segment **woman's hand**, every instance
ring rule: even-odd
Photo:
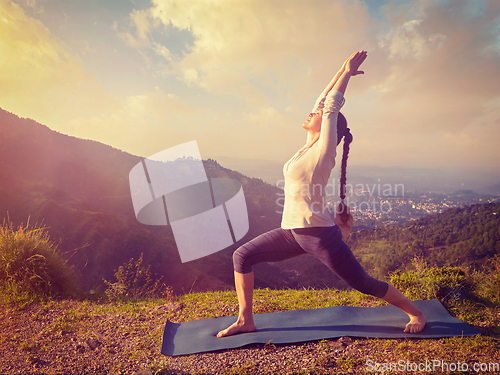
[[[353,217],[347,205],[340,203],[336,208],[333,219],[334,223],[338,226],[342,233],[342,236],[345,240],[351,232],[353,225]]]
[[[354,53],[343,63],[342,70],[347,72],[352,76],[354,76],[360,74],[364,74],[364,71],[362,71],[358,70],[361,64],[363,63],[367,56],[367,51],[359,51]]]
[[[323,94],[326,95],[335,87],[337,91],[340,91],[343,95],[345,92],[345,90],[350,77],[360,74],[364,74],[364,72],[358,70],[359,67],[366,58],[368,53],[365,51],[359,51],[352,54],[344,63],[341,68],[323,91]]]
[[[332,89],[338,91],[344,95],[349,81],[351,77],[360,74],[364,74],[364,72],[359,70],[360,66],[367,57],[367,51],[359,51],[352,54],[345,62],[342,67],[343,71],[338,72],[336,78],[339,76],[334,83]]]

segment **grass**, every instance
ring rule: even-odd
[[[50,239],[45,229],[37,226],[30,228],[29,223],[16,229],[11,222],[5,220],[0,228],[0,301],[4,303],[11,303],[24,305],[43,300],[58,297],[68,297],[76,292],[72,271],[58,253],[57,246]]]
[[[9,325],[0,337],[4,344],[15,345],[20,356],[34,365],[42,356],[47,364],[61,366],[61,372],[92,372],[90,365],[99,361],[99,372],[124,373],[147,369],[152,373],[179,373],[176,369],[189,368],[197,364],[229,361],[217,374],[266,373],[261,361],[255,360],[254,356],[276,356],[278,362],[272,372],[281,374],[300,373],[344,373],[350,371],[364,374],[367,361],[371,360],[381,363],[401,361],[416,362],[437,359],[450,362],[454,360],[488,362],[496,361],[500,353],[499,333],[492,329],[499,324],[500,306],[491,306],[486,311],[477,301],[452,299],[442,300],[451,312],[461,312],[463,320],[481,330],[485,334],[475,337],[457,337],[433,340],[365,339],[352,339],[343,347],[338,346],[338,340],[324,340],[314,343],[282,346],[271,343],[226,352],[176,357],[164,357],[159,351],[164,323],[166,319],[176,322],[188,321],[199,318],[237,314],[237,302],[234,291],[188,294],[166,300],[152,298],[133,301],[47,300],[11,312],[28,319],[33,324],[38,323],[41,328],[29,336],[21,330],[12,336]],[[316,290],[277,290],[263,289],[255,291],[254,313],[265,313],[290,309],[308,309],[348,304],[354,306],[374,306],[382,303],[377,300],[354,291],[339,291],[334,289]],[[89,357],[84,349],[69,349],[89,338],[96,338],[103,344]],[[72,370],[63,367],[65,362],[58,357],[79,361]],[[169,310],[164,307],[166,303],[170,306],[183,306],[178,309]],[[306,366],[301,362],[307,356],[311,357]],[[233,356],[238,357],[238,363],[231,364]],[[44,368],[44,372],[58,372],[53,370]],[[196,369],[188,373],[202,373]],[[54,353],[53,358],[47,353]]]

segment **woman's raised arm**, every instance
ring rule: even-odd
[[[367,51],[360,51],[356,52],[347,59],[342,68],[343,68],[337,80],[333,83],[332,88],[340,92],[344,95],[349,81],[350,77],[360,74],[364,74],[364,72],[358,70],[361,64],[363,63],[367,56]],[[335,76],[337,77],[339,73]]]
[[[322,154],[326,157],[327,155],[335,157],[338,139],[337,124],[339,112],[345,101],[344,94],[351,76],[365,73],[358,70],[360,66],[366,58],[367,54],[366,51],[360,51],[355,53],[348,58],[334,78],[326,88],[322,95],[320,104],[322,105],[322,123],[319,138],[321,145]]]
[[[348,63],[349,65],[351,61],[357,55],[364,56],[363,60],[361,61],[355,70],[351,68],[351,72],[350,75],[352,76],[365,73],[362,71],[357,70],[366,57],[367,52],[365,51],[359,51],[361,52],[356,52],[351,55],[344,63],[341,68],[336,74],[330,82],[323,91],[323,94],[326,96],[331,90],[339,80],[348,67]]]

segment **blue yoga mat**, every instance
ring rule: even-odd
[[[367,307],[356,307],[340,306],[308,310],[298,310],[254,315],[254,321],[257,327],[257,331],[249,333],[243,333],[217,339],[216,334],[236,321],[236,316],[212,318],[182,323],[174,323],[167,320],[164,332],[161,352],[165,355],[174,356],[242,347],[249,344],[262,343],[284,344],[336,338],[344,336],[374,338],[436,338],[458,336],[473,336],[481,333],[460,320],[451,316],[438,299],[413,302],[427,316],[428,322],[424,330],[416,334],[404,333],[403,331],[408,321],[407,315],[399,309],[393,306]]]

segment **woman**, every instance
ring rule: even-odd
[[[349,234],[353,223],[352,216],[342,202],[337,209],[337,213],[333,219],[326,208],[325,199],[325,188],[331,171],[335,164],[336,146],[345,134],[341,190],[345,195],[345,165],[351,137],[343,116],[338,114],[344,102],[344,96],[350,77],[365,73],[358,70],[367,56],[366,50],[354,53],[344,64],[317,100],[314,109],[302,126],[308,132],[307,143],[285,164],[283,169],[285,180],[285,199],[281,227],[261,235],[237,249],[233,255],[235,282],[239,306],[239,315],[237,321],[226,329],[219,332],[216,337],[223,337],[239,333],[256,331],[252,313],[252,305],[254,282],[252,265],[263,262],[273,262],[287,259],[302,254],[309,253],[315,256],[352,287],[363,293],[379,297],[403,310],[408,316],[410,320],[404,329],[404,333],[416,333],[424,329],[427,319],[414,304],[392,285],[375,279],[366,273],[341,237]]]

